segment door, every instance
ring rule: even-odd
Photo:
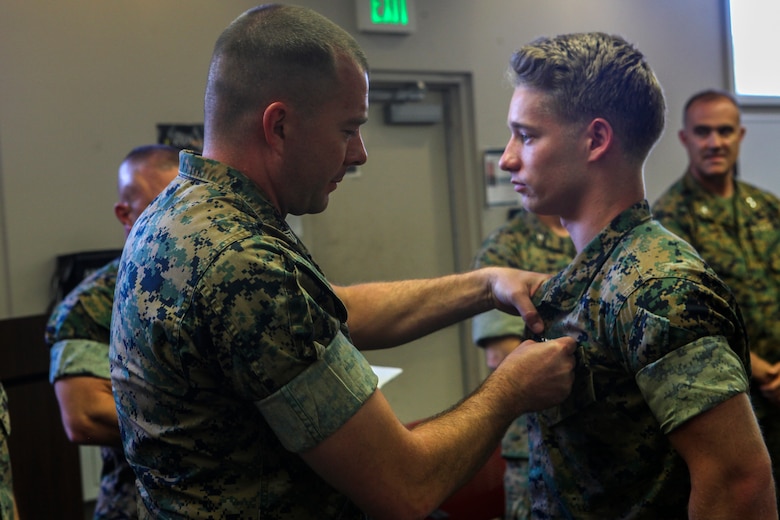
[[[452,200],[451,135],[447,122],[451,114],[448,90],[429,87],[422,104],[443,106],[444,120],[434,124],[384,124],[383,103],[370,103],[369,121],[362,131],[368,154],[367,163],[348,175],[332,195],[325,213],[303,217],[303,239],[329,280],[338,284],[434,277],[460,271],[457,250],[459,230],[454,227]],[[465,324],[452,326],[409,344],[392,349],[364,352],[371,364],[400,367],[404,372],[382,390],[403,423],[431,416],[450,407],[462,398],[468,389],[463,370],[472,349]],[[479,216],[473,215],[477,225]]]

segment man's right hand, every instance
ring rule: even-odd
[[[509,389],[517,395],[517,415],[531,411],[539,411],[558,404],[570,394],[574,378],[576,341],[568,336],[541,342],[526,340],[507,356],[492,375],[504,378]]]

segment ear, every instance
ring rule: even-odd
[[[274,102],[266,107],[263,113],[262,122],[262,129],[265,140],[270,147],[276,151],[281,152],[286,137],[285,126],[288,122],[289,109],[284,102]]]
[[[128,234],[133,223],[130,217],[130,208],[128,204],[124,202],[117,202],[114,206],[114,212],[116,217],[123,226],[127,235]]]
[[[590,161],[595,161],[601,159],[613,145],[614,139],[614,132],[609,122],[602,118],[596,118],[591,121],[587,129],[587,136],[589,145],[588,150],[588,157]]]
[[[682,145],[685,146],[687,145],[687,134],[686,134],[684,129],[682,129],[678,131],[678,138]]]

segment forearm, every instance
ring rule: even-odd
[[[420,467],[420,471],[417,475],[419,485],[428,492],[443,499],[467,481],[473,474],[481,468],[500,442],[510,424],[520,415],[533,407],[529,404],[521,406],[523,412],[507,413],[508,410],[516,409],[519,400],[510,403],[506,402],[507,395],[505,386],[497,384],[497,378],[493,372],[481,387],[456,407],[416,426],[412,432],[416,439],[427,451],[427,464]],[[463,476],[439,483],[437,475]]]
[[[438,278],[392,282],[378,282],[335,288],[337,294],[345,304],[349,312],[348,324],[354,344],[361,349],[375,349],[391,347],[408,342],[494,307],[487,272],[481,270]]]
[[[546,408],[560,402],[570,391],[573,375],[575,341],[569,338],[540,343],[528,342],[515,349],[472,395],[449,411],[419,425],[411,432],[401,425],[381,392],[377,390],[352,418],[327,439],[302,456],[323,478],[348,496],[363,510],[375,519],[422,518],[473,475],[485,462],[512,420],[522,413]]]
[[[530,299],[533,293],[549,275],[501,267],[488,267],[464,273],[431,279],[394,282],[383,282],[333,288],[349,310],[348,324],[354,344],[361,349],[386,348],[405,343],[493,308],[522,315],[528,327],[538,333],[542,331],[543,324]]]
[[[498,408],[507,395],[484,389],[448,412],[419,425],[411,432],[398,422],[381,392],[377,391],[353,418],[335,436],[302,457],[332,485],[346,494],[364,511],[376,520],[389,520],[425,517],[480,468],[498,444],[500,437],[512,419],[501,413]],[[340,437],[343,448],[349,446],[349,456],[339,464],[331,463],[338,458],[334,450],[335,437]]]

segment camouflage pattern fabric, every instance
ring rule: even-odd
[[[8,400],[7,395],[2,384],[0,382],[0,519],[8,519],[13,518],[14,507],[13,500],[13,490],[11,460],[8,445],[8,437],[11,432],[11,427],[8,409]]]
[[[116,259],[90,275],[75,288],[56,306],[49,319],[45,333],[45,339],[50,348],[50,380],[52,384],[59,379],[72,376],[83,376],[110,379],[109,362],[109,346],[112,305],[119,259]],[[121,447],[101,446],[102,463],[100,485],[95,507],[94,519],[107,520],[137,519],[137,496],[133,471],[127,462]]]
[[[740,181],[735,181],[734,197],[728,199],[720,198],[704,190],[689,172],[670,187],[653,205],[654,216],[668,229],[689,242],[728,286],[734,294],[744,318],[750,349],[762,358],[773,364],[780,361],[780,236],[780,199],[770,193]],[[764,397],[757,385],[752,385],[751,398],[775,467],[776,486],[780,481],[780,410]]]
[[[346,310],[308,252],[255,184],[235,169],[184,151],[180,160],[180,175],[135,223],[124,250],[118,276],[114,313],[111,348],[111,373],[125,452],[138,477],[141,518],[218,518],[351,519],[365,516],[345,497],[320,478],[297,454],[317,445],[344,424],[375,391],[377,379],[364,357],[351,344],[346,326]]]
[[[524,520],[530,518],[531,504],[530,500],[529,481],[529,461],[527,456],[525,457],[515,457],[506,459],[506,469],[504,475],[503,481],[505,493],[505,512],[503,518],[506,520]],[[524,445],[527,452],[528,440],[526,418],[525,416],[521,416],[518,421],[522,420],[522,429],[524,433]],[[503,441],[506,442],[506,435]]]
[[[554,273],[566,267],[577,252],[570,238],[556,235],[532,213],[521,209],[507,222],[491,233],[485,240],[475,259],[474,267],[505,266],[547,273]],[[520,416],[510,426],[502,440],[502,455],[507,461],[504,482],[506,504],[504,517],[508,520],[521,520],[529,518],[530,502],[528,491],[528,432],[525,416]],[[524,319],[497,310],[493,310],[474,317],[472,321],[472,340],[480,347],[485,339],[509,335],[524,337]]]
[[[687,467],[665,436],[691,418],[748,389],[749,357],[742,320],[731,292],[688,245],[650,218],[649,207],[645,200],[624,211],[582,250],[568,267],[543,285],[533,299],[545,323],[545,334],[554,337],[569,335],[579,342],[573,392],[561,405],[528,416],[531,450],[529,483],[532,491],[532,518],[603,518],[667,519],[686,518],[690,484]]]

